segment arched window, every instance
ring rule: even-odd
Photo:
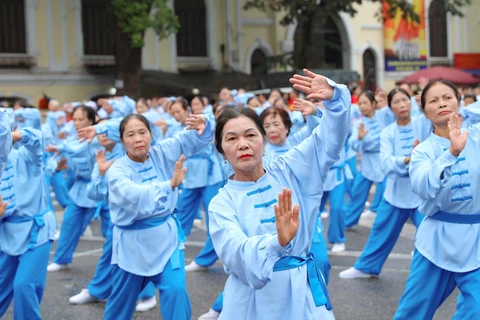
[[[429,19],[429,39],[430,57],[448,57],[447,36],[447,25],[446,10],[444,5],[441,0],[433,0],[430,5],[428,13]]]
[[[176,36],[177,42],[177,56],[182,57],[207,57],[207,45],[206,22],[206,12],[204,0],[175,0],[175,13],[178,17],[180,25],[179,31]]]
[[[368,90],[374,91],[376,87],[376,61],[374,53],[371,49],[368,49],[364,51],[363,56],[363,76],[365,84],[365,89]]]
[[[261,49],[254,49],[256,50],[252,53],[251,60],[251,74],[254,75],[261,75],[266,74],[268,70],[267,66],[266,55]]]

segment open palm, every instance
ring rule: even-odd
[[[450,116],[450,119],[448,123],[448,127],[450,132],[450,151],[454,156],[458,156],[461,153],[465,146],[468,138],[468,131],[461,133],[461,128],[460,121],[457,114],[452,113]]]
[[[316,74],[312,72],[307,69],[303,69],[306,76],[303,76],[296,74],[290,80],[294,87],[296,89],[303,92],[308,95],[308,99],[330,100],[333,96],[334,92],[334,88],[328,84],[325,77],[321,75]]]
[[[276,221],[276,225],[278,241],[281,246],[285,246],[289,244],[293,239],[298,231],[299,223],[299,215],[300,209],[299,205],[295,205],[292,211],[292,194],[291,190],[284,188],[282,192],[278,196],[278,205],[274,206]]]

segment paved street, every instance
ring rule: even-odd
[[[406,225],[399,240],[386,264],[380,277],[372,279],[360,280],[340,280],[338,276],[339,272],[352,266],[362,249],[367,239],[371,224],[374,220],[361,220],[361,225],[347,232],[347,251],[341,254],[330,255],[330,261],[332,265],[329,288],[336,319],[341,320],[353,319],[358,320],[374,320],[392,319],[399,299],[404,289],[405,282],[408,275],[411,258],[410,253],[413,247],[413,240],[414,228],[411,224]],[[73,264],[70,270],[48,274],[48,281],[42,305],[42,315],[44,320],[75,320],[80,319],[91,320],[102,319],[105,303],[99,303],[77,306],[70,305],[67,298],[78,293],[86,286],[93,274],[97,262],[102,252],[102,239],[99,235],[99,222],[95,221],[80,242],[77,248]],[[221,265],[218,261],[208,272],[192,273],[187,274],[188,289],[192,305],[193,319],[197,319],[200,315],[208,310],[223,286],[226,278]],[[186,251],[186,258],[188,264],[200,250],[203,244],[204,234],[203,227],[199,227],[193,231],[188,240]],[[456,291],[437,312],[435,319],[442,320],[451,319],[454,313],[457,294]],[[135,314],[134,319],[161,319],[158,307],[148,312]],[[12,306],[3,318],[9,320],[13,319]],[[57,216],[61,221],[61,211],[57,211]]]

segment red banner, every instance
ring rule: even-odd
[[[480,53],[455,53],[454,56],[454,67],[460,69],[468,70],[469,69],[480,69]]]

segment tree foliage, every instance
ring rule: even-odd
[[[142,48],[144,45],[144,34],[147,29],[152,28],[156,33],[160,39],[164,39],[172,33],[177,33],[179,26],[178,18],[167,4],[167,0],[112,0],[111,4],[113,12],[117,19],[118,24],[124,33],[130,37],[131,46],[135,48]]]
[[[254,8],[264,11],[285,12],[284,16],[280,22],[281,25],[289,25],[295,20],[299,22],[308,19],[318,11],[318,7],[321,5],[321,14],[327,16],[333,13],[345,12],[352,16],[356,15],[358,6],[365,2],[381,3],[384,1],[390,6],[385,17],[381,11],[374,13],[378,18],[383,19],[389,18],[395,16],[397,10],[401,10],[404,19],[419,22],[420,18],[408,1],[402,0],[247,0],[243,8],[246,10]],[[444,4],[447,12],[450,12],[452,15],[463,16],[461,8],[470,4],[472,0],[441,0]]]

